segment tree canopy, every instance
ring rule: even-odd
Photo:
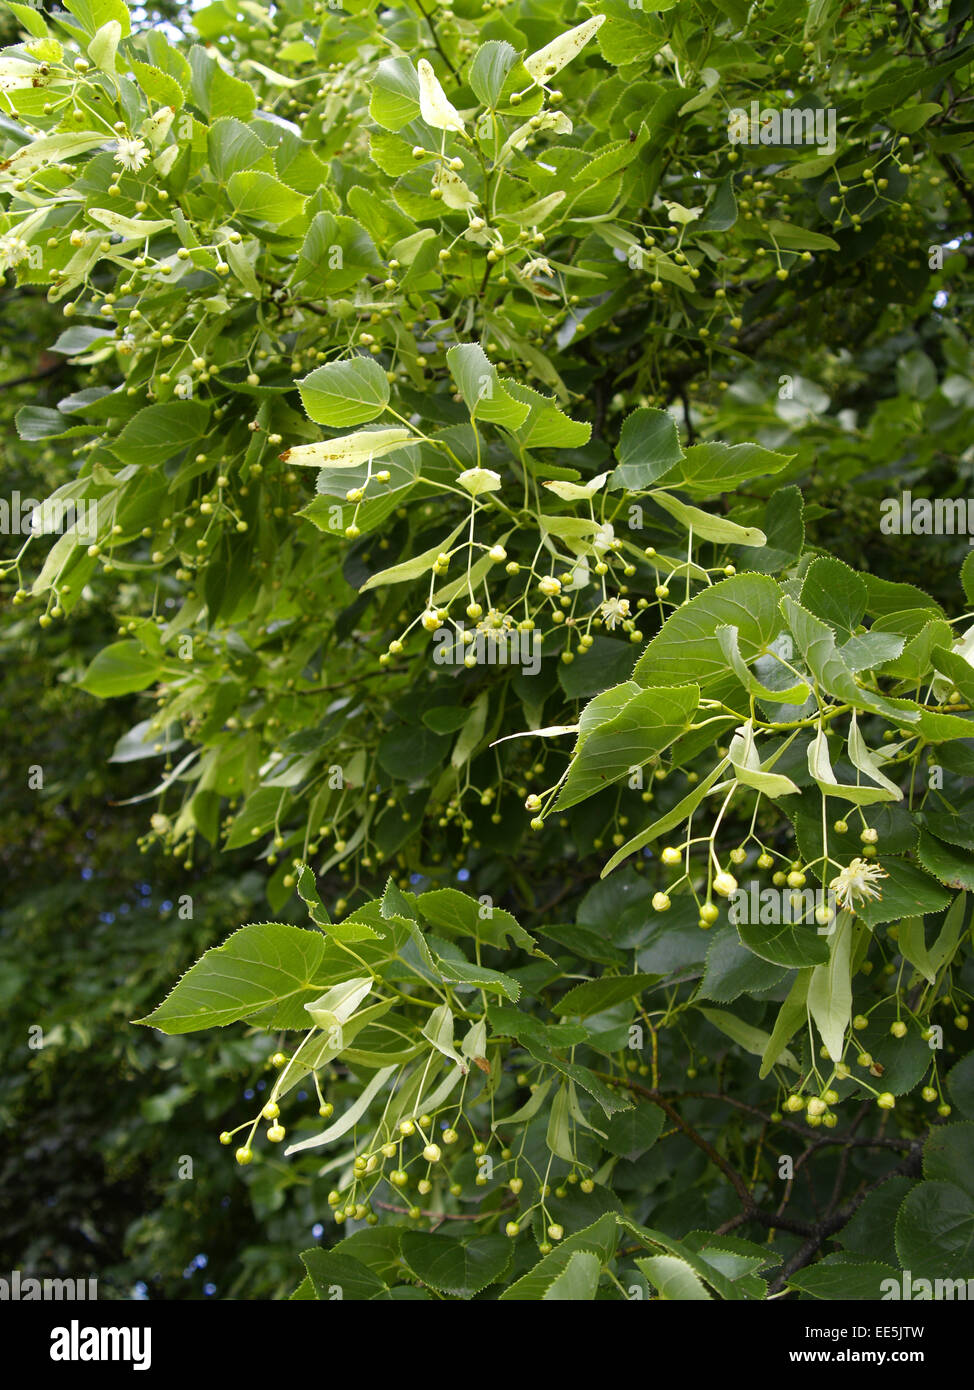
[[[142,1282],[154,1296],[530,1299],[881,1299],[883,1280],[971,1278],[974,1061],[970,1052],[974,611],[971,297],[970,0],[923,6],[723,0],[404,0],[278,0],[137,9],[117,0],[72,0],[42,9],[8,0],[0,56],[0,407],[4,418],[2,859],[13,893],[0,918],[6,1041],[0,1108],[52,1162],[7,1228],[16,1258],[72,1268],[90,1256],[125,1291]],[[49,1193],[76,1204],[76,1236],[44,1226]]]

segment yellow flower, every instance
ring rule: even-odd
[[[872,864],[860,858],[856,858],[831,881],[829,885],[841,907],[852,909],[856,901],[862,900],[879,899],[881,895],[881,890],[873,886],[874,881],[888,876],[879,864]]]

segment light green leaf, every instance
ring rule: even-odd
[[[839,783],[832,769],[829,753],[827,736],[824,729],[819,727],[808,745],[807,756],[809,772],[824,795],[838,797],[858,805],[869,805],[897,799],[895,795],[884,788],[876,786],[870,787]]]
[[[545,83],[576,57],[581,50],[594,36],[605,21],[605,15],[596,15],[562,34],[551,42],[524,59],[524,67],[537,84]]]
[[[586,1251],[576,1250],[571,1255],[567,1265],[552,1281],[542,1296],[542,1301],[595,1301],[601,1274],[601,1263],[597,1255]]]
[[[437,545],[427,551],[371,576],[361,587],[361,592],[411,580],[429,573],[438,555],[449,548],[467,527],[467,521],[463,521]]]
[[[398,427],[385,429],[365,430],[336,438],[292,447],[281,456],[283,461],[290,465],[338,468],[351,468],[360,466],[397,448],[413,439],[411,431]]]
[[[290,1146],[284,1151],[286,1156],[313,1148],[320,1147],[341,1137],[351,1129],[363,1116],[374,1098],[383,1088],[392,1076],[400,1069],[394,1064],[378,1071],[354,1102],[336,1122],[317,1135]]]
[[[143,690],[160,680],[163,668],[158,658],[147,653],[137,640],[125,640],[107,646],[97,653],[78,683],[80,687],[98,698],[109,698]]]
[[[797,975],[778,1013],[774,1027],[763,1052],[759,1075],[762,1080],[780,1060],[789,1041],[805,1022],[807,1015],[807,997],[812,975],[812,969],[801,969]]]
[[[109,209],[93,207],[88,210],[89,217],[107,228],[112,232],[127,238],[146,238],[169,229],[174,225],[171,219],[150,220],[139,218],[128,218]]]
[[[842,1055],[845,1033],[852,1019],[851,949],[855,921],[849,911],[839,911],[830,940],[830,958],[828,963],[813,968],[808,990],[807,1005],[831,1059],[836,1062]]]
[[[736,730],[729,749],[729,758],[738,781],[761,792],[770,797],[776,797],[799,793],[799,789],[791,779],[764,769],[756,750],[752,723],[749,721]]]
[[[454,1015],[449,1006],[445,1004],[433,1010],[421,1031],[423,1036],[441,1053],[460,1068],[465,1074],[468,1069],[462,1056],[457,1052],[454,1042]]]
[[[713,768],[702,781],[698,782],[687,795],[675,806],[633,837],[613,854],[602,870],[601,877],[605,878],[626,858],[664,835],[672,828],[683,823],[701,803],[713,787],[716,793],[730,787],[730,782],[726,781],[715,787],[718,779],[727,767],[727,758]]]
[[[728,663],[748,693],[767,703],[802,705],[811,693],[808,686],[804,681],[778,690],[772,690],[761,682],[745,663],[740,652],[738,631],[734,626],[722,625],[716,628],[717,640]],[[782,675],[788,674],[785,667],[780,666]]]
[[[240,215],[273,225],[279,225],[291,221],[303,212],[307,199],[268,173],[250,169],[236,171],[228,179],[227,190],[232,203]]]
[[[308,1026],[304,1005],[321,993],[322,980],[315,978],[327,941],[322,933],[277,923],[242,926],[221,945],[210,949],[185,973],[161,1005],[137,1022],[150,1025],[167,1034],[180,1034],[212,1027],[221,1027],[245,1019],[278,1028]]]
[[[721,544],[734,544],[746,547],[760,548],[766,544],[766,535],[758,528],[741,526],[727,518],[711,514],[689,505],[661,490],[652,490],[653,500],[698,538]]]
[[[470,412],[471,419],[480,419],[514,429],[528,417],[529,406],[513,398],[502,384],[494,367],[478,343],[457,344],[448,350],[446,355],[451,374]]]
[[[652,1285],[657,1288],[661,1299],[668,1301],[711,1301],[711,1295],[695,1271],[683,1260],[670,1254],[637,1258],[635,1263]]]
[[[109,448],[111,453],[123,463],[143,468],[159,466],[173,459],[189,446],[199,440],[206,430],[209,418],[208,408],[199,401],[171,401],[147,406],[129,420]]]
[[[631,492],[644,490],[671,472],[684,456],[673,417],[667,411],[641,406],[624,420],[616,453],[618,465],[611,475],[609,490],[625,489]]]
[[[552,1154],[571,1164],[576,1163],[576,1155],[572,1141],[571,1118],[569,1103],[569,1092],[570,1082],[563,1081],[556,1092],[550,1108],[546,1136],[546,1144]]]
[[[384,370],[373,358],[359,355],[318,367],[297,382],[305,410],[310,418],[317,423],[337,428],[369,422],[382,414],[390,398],[390,387]]]
[[[559,811],[576,804],[643,766],[655,754],[659,753],[689,728],[691,716],[699,705],[700,691],[698,685],[644,690],[630,700],[618,714],[598,726],[582,740],[572,760],[566,780],[557,799],[555,809]]]
[[[379,64],[373,79],[369,113],[375,121],[386,129],[395,132],[420,117],[420,95],[418,75],[412,61],[406,56],[385,58]]]

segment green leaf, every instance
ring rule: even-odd
[[[566,1268],[576,1250],[594,1254],[602,1264],[607,1264],[614,1253],[618,1242],[619,1232],[618,1218],[616,1212],[607,1212],[590,1225],[568,1236],[530,1270],[512,1284],[499,1295],[499,1301],[540,1301],[556,1276]]]
[[[239,215],[274,225],[286,223],[299,216],[304,210],[306,198],[271,175],[258,170],[248,169],[233,173],[227,181],[227,190],[233,205]]]
[[[712,1297],[695,1271],[683,1260],[671,1254],[637,1258],[635,1263],[648,1280],[659,1292],[660,1298],[666,1301],[710,1301]]]
[[[881,1299],[883,1280],[893,1279],[898,1283],[897,1271],[888,1265],[875,1262],[830,1262],[834,1257],[827,1258],[811,1268],[801,1270],[789,1278],[788,1287],[809,1294],[814,1298],[826,1300],[876,1300]]]
[[[401,1238],[402,1259],[416,1278],[438,1292],[469,1300],[503,1276],[512,1259],[512,1243],[503,1236],[485,1236],[466,1241],[439,1234],[404,1231]]]
[[[520,996],[521,986],[512,976],[486,967],[447,957],[437,956],[437,966],[442,979],[448,983],[465,985],[504,995],[515,1003]]]
[[[599,1013],[617,1004],[634,998],[657,983],[663,977],[653,974],[634,974],[625,976],[609,976],[585,982],[574,987],[556,1004],[555,1010],[561,1017],[570,1016],[584,1018]]]
[[[918,843],[917,854],[921,864],[943,884],[950,887],[967,890],[974,890],[974,857],[968,852],[943,843],[925,831],[921,831]]]
[[[974,1051],[955,1065],[948,1074],[947,1082],[950,1098],[963,1116],[974,1119]]]
[[[764,547],[767,537],[758,528],[741,526],[725,517],[714,515],[683,503],[679,499],[659,490],[652,490],[653,500],[698,538],[721,544],[733,544],[744,547]]]
[[[801,490],[794,486],[784,486],[777,489],[766,505],[761,527],[767,537],[765,548],[758,553],[748,552],[742,557],[748,568],[766,574],[775,574],[795,564],[801,556],[805,541],[804,508]]]
[[[617,1112],[629,1109],[633,1103],[627,1096],[618,1094],[607,1086],[586,1067],[573,1063],[567,1062],[529,1037],[524,1040],[524,1047],[536,1060],[545,1064],[569,1079],[596,1099],[607,1116],[611,1116]]]
[[[184,92],[178,81],[171,75],[150,64],[139,61],[129,56],[128,60],[129,66],[143,92],[153,102],[161,106],[168,106],[178,111],[184,104]]]
[[[369,113],[378,124],[391,131],[396,132],[420,117],[419,80],[415,67],[407,56],[382,59],[371,82],[371,94]]]
[[[666,477],[667,486],[685,491],[698,498],[711,497],[733,490],[745,483],[751,483],[755,478],[775,474],[783,470],[794,456],[781,454],[750,443],[732,445],[718,442],[709,442],[688,447],[679,463]]]
[[[338,428],[367,423],[382,414],[390,398],[390,387],[384,370],[372,357],[358,356],[326,364],[315,369],[297,383],[305,410],[310,418],[320,424]]]
[[[854,925],[854,920],[848,912],[842,910],[837,917],[830,941],[830,956],[827,963],[814,967],[809,984],[807,1001],[809,1012],[833,1061],[839,1060],[842,1056],[845,1034],[852,1017],[851,958]]]
[[[971,1163],[971,1157],[974,1152],[974,1122],[961,1122],[931,1128],[924,1145],[923,1162],[924,1175],[927,1179],[948,1181],[963,1189],[970,1197],[974,1199],[974,1170]]]
[[[700,691],[695,684],[679,687],[644,690],[632,698],[617,715],[598,726],[580,743],[555,806],[559,811],[576,804],[644,765],[652,756],[667,747],[689,727],[690,717],[699,705]]]
[[[471,420],[478,419],[515,429],[524,422],[529,413],[530,407],[512,396],[501,382],[495,368],[489,361],[481,346],[475,343],[455,345],[447,351],[446,358],[452,377],[470,412]]]
[[[149,405],[141,410],[128,421],[114,442],[108,445],[110,452],[123,463],[143,468],[158,466],[173,459],[185,449],[200,440],[207,428],[209,417],[208,407],[200,402],[186,400]]]
[[[213,53],[198,45],[192,48],[189,55],[191,72],[190,94],[193,102],[211,122],[222,116],[233,116],[245,119],[251,116],[256,108],[257,96],[254,86],[226,72]]]
[[[725,689],[732,693],[740,687],[716,634],[720,626],[737,627],[740,656],[746,664],[767,653],[782,626],[778,605],[782,590],[770,577],[747,573],[728,578],[698,594],[670,615],[637,662],[632,675],[641,685],[653,687],[679,685],[691,680],[699,684],[702,693],[720,698]]]
[[[717,1028],[747,1052],[762,1058],[769,1049],[770,1037],[765,1031],[748,1024],[729,1011],[697,1006],[700,1013]],[[783,1050],[779,1055],[779,1062],[797,1071],[798,1063],[789,1051]]]
[[[157,657],[150,655],[136,640],[125,640],[107,646],[97,653],[78,683],[81,688],[100,699],[109,698],[143,690],[160,680],[163,669]]]
[[[835,557],[827,556],[814,559],[805,574],[800,595],[801,603],[811,612],[828,623],[841,639],[852,636],[865,613],[867,602],[867,588],[856,572]]]
[[[591,1301],[595,1299],[601,1275],[601,1262],[598,1256],[590,1252],[578,1250],[572,1253],[568,1262],[564,1269],[556,1275],[542,1296],[542,1301]]]
[[[301,1259],[306,1268],[317,1300],[332,1301],[369,1301],[386,1297],[388,1293],[388,1285],[369,1267],[346,1253],[314,1247],[301,1253]]]
[[[818,935],[814,927],[794,925],[783,923],[738,922],[737,926],[741,942],[754,954],[766,961],[791,968],[803,968],[825,963],[829,956],[828,946],[824,938]]]
[[[901,1265],[910,1271],[914,1287],[918,1279],[935,1279],[964,1280],[974,1278],[974,1203],[969,1193],[952,1182],[930,1180],[918,1183],[905,1198],[896,1220],[896,1249]]]
[[[904,701],[897,705],[866,690],[856,682],[854,675],[837,652],[835,635],[832,629],[789,596],[785,595],[781,601],[781,610],[811,673],[826,692],[859,708],[884,715],[900,723],[915,723],[920,713],[907,709]]]
[[[605,1143],[610,1152],[633,1163],[652,1147],[661,1135],[664,1121],[664,1111],[659,1107],[649,1103],[639,1103],[631,1109],[614,1115],[608,1123]]]
[[[150,1025],[169,1035],[220,1027],[245,1019],[273,1028],[300,1028],[308,1026],[304,1005],[318,996],[325,981],[316,975],[326,946],[326,939],[321,933],[278,923],[250,924],[235,931],[222,945],[209,949],[181,978],[164,1001],[153,1012],[136,1022]]]
[[[669,473],[684,457],[674,419],[667,411],[642,406],[633,412],[624,420],[616,453],[618,465],[611,475],[608,486],[610,490],[624,489],[631,492],[644,490]]]
[[[416,901],[421,915],[441,936],[464,937],[505,950],[514,945],[530,951],[535,949],[535,939],[520,926],[510,913],[494,906],[489,900],[479,900],[452,888],[442,888],[421,894]]]
[[[322,211],[314,216],[304,239],[290,283],[304,296],[312,298],[334,297],[361,283],[367,275],[375,274],[382,269],[382,261],[371,238],[362,225],[354,219]]]
[[[113,20],[118,23],[123,36],[128,36],[131,31],[131,18],[128,7],[123,0],[65,0],[65,8],[75,16],[89,35],[93,35],[106,23]]]
[[[780,1060],[788,1043],[798,1030],[805,1025],[807,1014],[807,996],[811,978],[811,969],[801,969],[797,975],[778,1013],[771,1035],[763,1052],[759,1075],[762,1080]]]
[[[496,108],[509,73],[518,60],[518,55],[513,46],[505,41],[490,40],[479,47],[470,68],[468,80],[471,88],[482,104],[491,108]]]
[[[505,378],[502,383],[505,389],[516,401],[529,406],[529,413],[513,431],[523,447],[531,449],[544,447],[579,448],[587,444],[591,436],[592,428],[589,423],[571,419],[558,409],[553,400],[516,381]]]
[[[268,148],[255,132],[242,122],[232,117],[222,117],[212,123],[207,132],[207,155],[212,173],[221,182],[225,182],[235,173],[252,169],[263,160],[269,158]]]

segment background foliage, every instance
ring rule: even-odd
[[[884,498],[967,498],[971,459],[969,10],[796,4],[460,2],[449,8],[253,4],[135,10],[116,0],[72,0],[65,10],[8,3],[0,68],[3,467],[5,497],[45,499],[36,536],[9,522],[4,551],[3,981],[6,1261],[44,1272],[95,1270],[117,1295],[252,1297],[512,1297],[838,1297],[875,1298],[883,1276],[970,1277],[970,833],[971,567],[966,535],[892,534],[881,525]],[[828,937],[813,922],[754,932],[728,919],[720,875],[798,875],[821,889],[862,854],[886,874],[878,904],[857,896]],[[836,113],[836,148],[730,143],[727,113],[752,105]],[[308,1061],[336,1118],[369,1093],[359,1124],[298,1155],[239,1138],[275,1088],[290,1143],[315,1136],[319,1102]],[[364,974],[373,996],[336,1004],[304,1045],[306,1005]],[[485,657],[513,631],[540,644],[538,672]],[[465,665],[433,659],[460,622],[474,639]],[[419,1137],[392,1128],[452,1081]],[[98,504],[96,532],[64,527],[63,504]],[[206,956],[157,1009],[182,971],[244,923],[267,923]]]

